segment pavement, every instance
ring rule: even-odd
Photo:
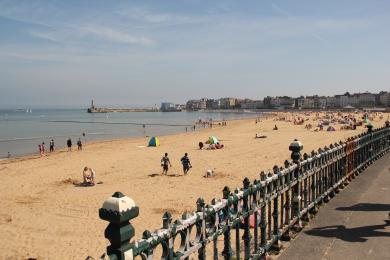
[[[357,177],[338,194],[320,209],[318,214],[309,223],[277,258],[279,260],[302,260],[307,259],[314,260],[318,259],[322,260],[355,259],[353,260],[366,259],[375,260],[390,259],[390,153],[387,154],[375,162]]]

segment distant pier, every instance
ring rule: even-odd
[[[90,107],[92,108],[88,108],[87,112],[90,113],[103,113],[122,112],[159,112],[159,109],[155,108],[145,108],[139,109],[121,108],[100,108]]]
[[[94,106],[94,102],[92,99],[91,103],[91,107],[87,109],[87,112],[90,113],[103,113],[122,112],[158,112],[161,111],[157,108],[138,108],[140,109],[134,108],[98,108]]]

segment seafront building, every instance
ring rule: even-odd
[[[383,91],[376,94],[368,92],[350,94],[349,92],[332,96],[320,96],[316,95],[310,96],[291,97],[287,96],[278,96],[274,97],[268,96],[261,100],[243,99],[230,97],[226,97],[218,99],[210,99],[206,98],[189,100],[186,104],[186,110],[190,111],[207,110],[211,110],[252,109],[345,109],[368,109],[381,108],[383,109],[390,108],[390,93]]]

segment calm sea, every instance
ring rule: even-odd
[[[191,112],[170,112],[172,113],[152,112],[117,113],[97,114],[88,114],[86,110],[54,109],[38,109],[33,111],[19,110],[0,110],[0,158],[6,158],[9,151],[12,156],[17,156],[37,153],[38,149],[38,144],[45,142],[47,151],[49,147],[49,141],[53,138],[55,142],[56,148],[60,148],[65,147],[65,142],[70,137],[75,145],[79,137],[83,142],[94,140],[109,140],[118,138],[142,136],[145,135],[150,136],[171,134],[185,131],[186,127],[190,128],[197,120],[202,119],[224,120],[244,118],[254,118],[260,114],[237,113]],[[146,126],[144,131],[143,124]]]

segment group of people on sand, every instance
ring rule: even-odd
[[[67,141],[68,152],[71,152],[72,150],[72,141],[70,137]],[[82,143],[81,139],[79,138],[77,142],[77,147],[78,151],[81,151],[82,149],[83,144]]]
[[[171,168],[172,166],[172,165],[168,156],[168,153],[165,153],[161,160],[161,166],[163,170],[162,173],[163,175],[167,175],[170,166]],[[189,171],[192,167],[190,160],[188,156],[188,153],[185,153],[183,157],[180,159],[183,169],[184,176],[185,175],[187,175]]]
[[[224,145],[218,142],[217,143],[213,143],[211,144],[206,142],[207,145],[208,143],[208,148],[207,146],[206,150],[213,150],[220,149],[224,148]],[[199,142],[198,146],[201,151],[204,147],[204,143],[203,142]]]
[[[292,112],[280,113],[276,118],[275,116],[274,121],[279,121],[290,122],[296,125],[304,125],[305,129],[317,132],[327,130],[325,131],[348,130],[355,130],[361,126],[366,127],[374,121],[383,119],[383,113],[374,113],[365,111],[359,112],[345,112],[323,111],[320,112]]]
[[[208,119],[204,120],[203,120],[199,118],[199,119],[196,123],[197,126],[199,127],[208,128],[212,128],[213,126],[213,119],[211,118],[207,120]]]
[[[45,148],[45,142],[43,142],[38,145],[38,149],[40,156],[44,156],[45,154],[46,149]],[[49,152],[51,153],[55,151],[55,144],[54,139],[51,139],[49,145]],[[66,142],[67,148],[68,148],[68,152],[71,152],[72,150],[72,141],[70,137]],[[78,151],[81,151],[83,145],[81,139],[79,138],[77,142],[77,147]]]
[[[45,154],[45,142],[42,142],[42,143],[38,145],[38,149],[40,156],[44,156]],[[49,150],[51,152],[49,153],[54,152],[54,141],[55,140],[51,139],[49,145]]]

